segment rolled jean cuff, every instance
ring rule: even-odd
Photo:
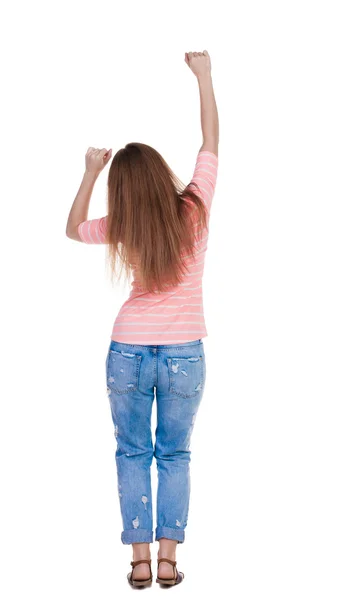
[[[157,527],[156,530],[156,534],[155,538],[157,542],[160,538],[165,538],[178,541],[178,543],[183,543],[185,539],[185,531],[181,529],[177,529],[168,527]]]
[[[153,543],[153,532],[149,530],[143,529],[132,529],[130,530],[124,530],[121,535],[122,544],[143,543]]]

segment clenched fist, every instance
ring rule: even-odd
[[[85,156],[86,171],[94,175],[99,175],[110,159],[112,155],[112,149],[108,150],[105,148],[101,149],[92,147],[89,147]]]
[[[185,61],[192,71],[197,77],[203,76],[205,74],[209,74],[211,71],[211,62],[210,57],[206,49],[202,52],[193,52],[185,53]]]

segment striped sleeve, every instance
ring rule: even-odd
[[[197,158],[193,175],[191,182],[195,182],[198,186],[205,204],[209,213],[211,206],[216,186],[218,167],[218,157],[213,153],[209,151],[199,151]]]
[[[82,241],[83,242],[89,244],[103,244],[108,243],[106,235],[107,229],[107,215],[98,219],[88,220],[84,221],[78,225],[78,233]]]

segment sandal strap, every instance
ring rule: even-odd
[[[176,562],[166,558],[159,558],[161,559],[157,559],[158,565],[162,562],[166,562],[170,564],[174,567],[175,567],[177,563]]]
[[[140,559],[142,560],[132,561],[130,563],[132,567],[135,567],[140,564],[145,563],[151,565],[151,559]]]

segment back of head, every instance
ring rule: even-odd
[[[202,200],[191,186],[185,187],[172,171],[161,155],[151,146],[140,143],[129,143],[115,154],[111,163],[108,176],[108,210],[107,227],[110,264],[115,275],[118,261],[125,273],[130,276],[132,264],[137,264],[138,270],[137,275],[144,290],[152,292],[165,290],[166,286],[176,285],[182,282],[187,269],[184,255],[194,255],[196,240],[200,238],[202,229],[207,226],[207,213]]]

